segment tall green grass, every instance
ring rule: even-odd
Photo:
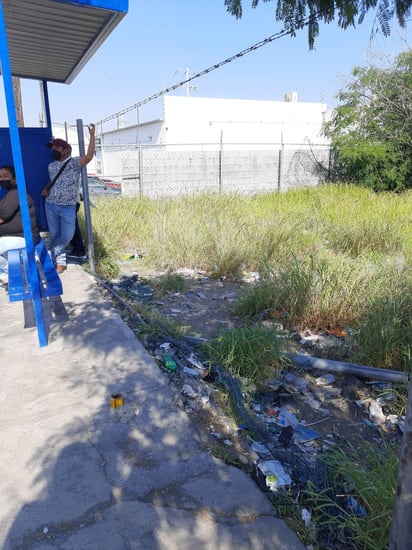
[[[115,276],[119,258],[126,253],[137,251],[140,265],[171,273],[181,267],[207,270],[211,275],[240,278],[248,271],[259,272],[259,281],[236,303],[236,313],[249,320],[263,317],[261,313],[282,310],[291,329],[320,329],[339,325],[349,329],[353,337],[353,350],[359,363],[410,370],[412,313],[409,302],[412,295],[412,228],[411,223],[412,191],[401,195],[385,193],[376,194],[365,188],[346,185],[325,185],[319,187],[253,196],[207,194],[170,199],[124,198],[117,200],[102,200],[92,212],[99,273],[111,277]]]
[[[318,529],[318,539],[323,540],[322,548],[347,548],[346,543],[352,542],[350,547],[365,550],[385,550],[388,544],[395,498],[398,466],[398,456],[395,449],[383,441],[380,447],[363,445],[358,449],[351,447],[344,449],[335,447],[324,459],[328,466],[329,477],[325,482],[326,489],[322,492],[312,489],[308,490],[308,499],[312,512],[312,519]],[[352,508],[347,505],[350,498],[354,499]]]
[[[205,344],[205,350],[212,363],[222,365],[235,376],[253,384],[258,384],[281,371],[282,363],[280,352],[280,343],[276,331],[269,327],[259,326],[246,326],[241,328],[224,330],[217,339]]]

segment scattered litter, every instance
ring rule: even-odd
[[[293,426],[290,425],[285,427],[281,430],[278,440],[279,442],[280,443],[286,446],[286,447],[290,445],[292,438],[294,434],[294,430]]]
[[[309,527],[311,520],[311,515],[309,511],[305,508],[303,508],[301,512],[301,517],[305,524],[305,527]]]
[[[388,414],[386,418],[386,428],[391,429],[397,426],[402,433],[404,432],[405,415],[400,418],[395,414]]]
[[[386,418],[382,410],[382,407],[375,401],[371,401],[369,404],[369,419],[373,424],[378,425],[382,424],[385,422]]]
[[[263,458],[268,456],[271,454],[270,451],[265,445],[254,441],[251,446],[251,448]]]
[[[269,461],[263,461],[257,464],[257,468],[260,472],[265,478],[266,483],[266,487],[271,491],[276,492],[280,488],[287,488],[292,485],[292,481],[291,477],[287,474],[284,468],[280,462],[276,460],[271,460]]]
[[[363,382],[367,385],[370,385],[377,389],[389,389],[393,386],[392,385],[390,382],[386,382],[380,381],[370,380],[372,381],[367,381]]]
[[[316,385],[318,386],[322,386],[329,385],[335,382],[335,376],[332,374],[326,374],[324,375],[319,377],[315,379]]]
[[[263,407],[261,403],[253,403],[251,406],[253,411],[258,414],[262,414],[263,412]]]
[[[176,372],[177,368],[177,364],[173,357],[171,348],[171,344],[168,342],[164,342],[159,346],[163,351],[163,358],[164,364],[166,368],[169,372]]]
[[[162,343],[159,347],[166,351],[170,350],[171,346],[172,345],[168,342],[163,342],[165,343]]]
[[[343,329],[337,328],[333,328],[331,329],[325,329],[325,332],[338,338],[343,338],[347,337],[348,333]]]
[[[391,401],[395,399],[395,395],[391,392],[389,392],[377,398],[377,402],[380,404],[384,404],[388,401]]]
[[[309,442],[314,440],[320,438],[320,434],[314,430],[308,427],[301,424],[298,424],[295,428],[295,432],[293,436],[294,441],[301,444]]]
[[[305,403],[313,409],[316,410],[321,411],[322,409],[322,403],[316,399],[315,399],[314,395],[310,393],[306,395],[305,394],[304,399]]]
[[[305,346],[312,346],[317,343],[319,342],[319,336],[317,335],[312,335],[308,336],[305,336],[300,339],[300,345]]]
[[[165,353],[164,356],[164,362],[166,369],[170,372],[175,372],[177,369],[177,365],[172,356],[170,353]]]
[[[195,390],[188,384],[184,384],[181,390],[181,393],[191,398],[193,398],[197,397],[197,394]]]
[[[338,387],[333,386],[329,386],[323,385],[324,386],[319,386],[315,388],[314,387],[313,394],[318,400],[323,401],[334,398],[340,397],[342,393],[342,389]]]
[[[308,390],[309,384],[309,380],[303,377],[299,377],[294,375],[294,374],[288,372],[284,376],[284,381],[288,384],[292,385],[295,389],[303,393],[307,392]]]
[[[284,427],[289,426],[295,427],[298,423],[298,421],[295,415],[287,410],[286,408],[282,407],[279,410],[276,420],[276,423],[280,426]]]
[[[192,365],[198,368],[203,370],[204,368],[204,366],[202,364],[196,357],[192,352],[189,357],[186,357],[186,360]]]
[[[111,397],[110,401],[111,405],[111,408],[118,408],[122,406],[123,406],[124,402],[123,396],[120,394],[112,394]]]
[[[227,446],[233,446],[233,444],[230,440],[226,439],[222,442]]]
[[[49,531],[50,530],[46,527],[44,527],[43,530],[43,534],[47,534]]]
[[[201,373],[198,369],[194,369],[189,367],[184,366],[186,367],[183,367],[183,373],[188,375],[190,376],[199,377]]]
[[[366,516],[366,511],[364,507],[358,503],[356,499],[354,497],[350,496],[351,497],[347,497],[346,502],[345,502],[347,510],[352,513],[362,517]]]

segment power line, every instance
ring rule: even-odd
[[[296,29],[290,30],[283,30],[268,37],[261,41],[218,63],[209,67],[174,85],[156,93],[151,96],[132,105],[97,122],[97,124],[101,124],[117,118],[158,98],[165,94],[175,90],[190,82],[223,66],[249,53],[258,49],[267,44],[285,36],[290,35],[295,33]],[[300,29],[309,24],[311,16],[300,21],[298,25]]]

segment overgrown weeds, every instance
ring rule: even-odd
[[[167,292],[180,292],[184,291],[185,287],[185,281],[184,277],[177,273],[170,272],[153,278],[150,281],[150,285],[156,289],[160,291]]]
[[[390,368],[410,369],[412,310],[409,306],[407,297],[412,295],[412,276],[410,262],[412,255],[412,230],[410,222],[412,191],[401,194],[376,194],[364,188],[346,185],[325,185],[321,187],[251,197],[207,194],[173,199],[124,198],[114,201],[101,201],[98,208],[92,210],[98,273],[110,277],[115,277],[119,258],[124,253],[133,252],[142,267],[174,273],[181,267],[204,270],[214,277],[238,278],[249,272],[257,271],[258,281],[236,305],[236,313],[248,320],[278,317],[291,328],[317,330],[341,326],[354,335],[353,348],[358,362]],[[172,275],[160,283],[172,287],[181,283]]]
[[[401,195],[375,194],[359,186],[326,186],[251,197],[208,195],[154,201],[136,198],[99,203],[99,208],[92,210],[98,273],[115,278],[119,256],[131,252],[138,258],[135,265],[167,273],[153,281],[163,291],[184,292],[184,281],[176,272],[181,267],[205,270],[212,277],[238,278],[255,271],[249,291],[236,302],[233,313],[244,318],[244,327],[223,331],[218,339],[209,342],[205,350],[212,365],[221,365],[245,386],[259,385],[282,369],[281,334],[272,327],[277,323],[294,330],[342,327],[346,329],[350,360],[366,365],[410,371],[412,364],[412,228],[410,222],[412,191]],[[388,445],[383,444],[368,448],[333,449],[326,457],[331,479],[325,480],[325,491],[312,490],[303,499],[312,512],[312,522],[318,531],[300,529],[305,541],[327,548],[339,547],[337,541],[341,538],[350,541],[343,548],[384,549],[387,541],[396,486],[397,452]],[[144,317],[154,320],[142,329],[143,337],[155,339],[163,330],[178,335],[180,327],[167,326],[166,320],[156,319],[156,313],[147,311]],[[294,500],[286,504],[284,513],[301,522]],[[225,395],[225,405],[236,418],[236,405]],[[402,407],[406,400],[402,393]]]
[[[398,451],[383,440],[380,446],[371,446],[361,445],[358,450],[353,447],[332,449],[324,458],[328,467],[329,477],[326,481],[324,490],[320,493],[316,488],[309,489],[307,503],[312,511],[312,520],[318,529],[318,539],[324,548],[345,548],[344,540],[352,541],[352,547],[367,550],[383,550],[387,547],[395,498],[398,463]]]
[[[225,366],[228,371],[239,379],[244,379],[253,384],[258,384],[280,370],[282,365],[278,335],[272,328],[261,326],[248,326],[236,329],[228,329],[222,332],[218,338],[205,344],[205,350],[211,363]]]

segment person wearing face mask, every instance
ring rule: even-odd
[[[7,252],[13,249],[25,246],[25,242],[18,194],[14,167],[9,165],[0,166],[0,280],[6,287],[8,282],[8,271]],[[34,245],[38,244],[40,238],[36,220],[35,204],[31,196],[27,194],[28,205]]]
[[[88,127],[89,131],[89,142],[86,155],[77,157],[71,157],[71,146],[63,139],[52,139],[48,145],[55,160],[48,165],[50,181],[42,191],[42,195],[45,199],[45,210],[52,246],[53,256],[57,273],[62,274],[67,269],[66,248],[74,235],[76,223],[76,206],[81,168],[86,165],[93,159],[95,148],[95,126],[91,123]]]

